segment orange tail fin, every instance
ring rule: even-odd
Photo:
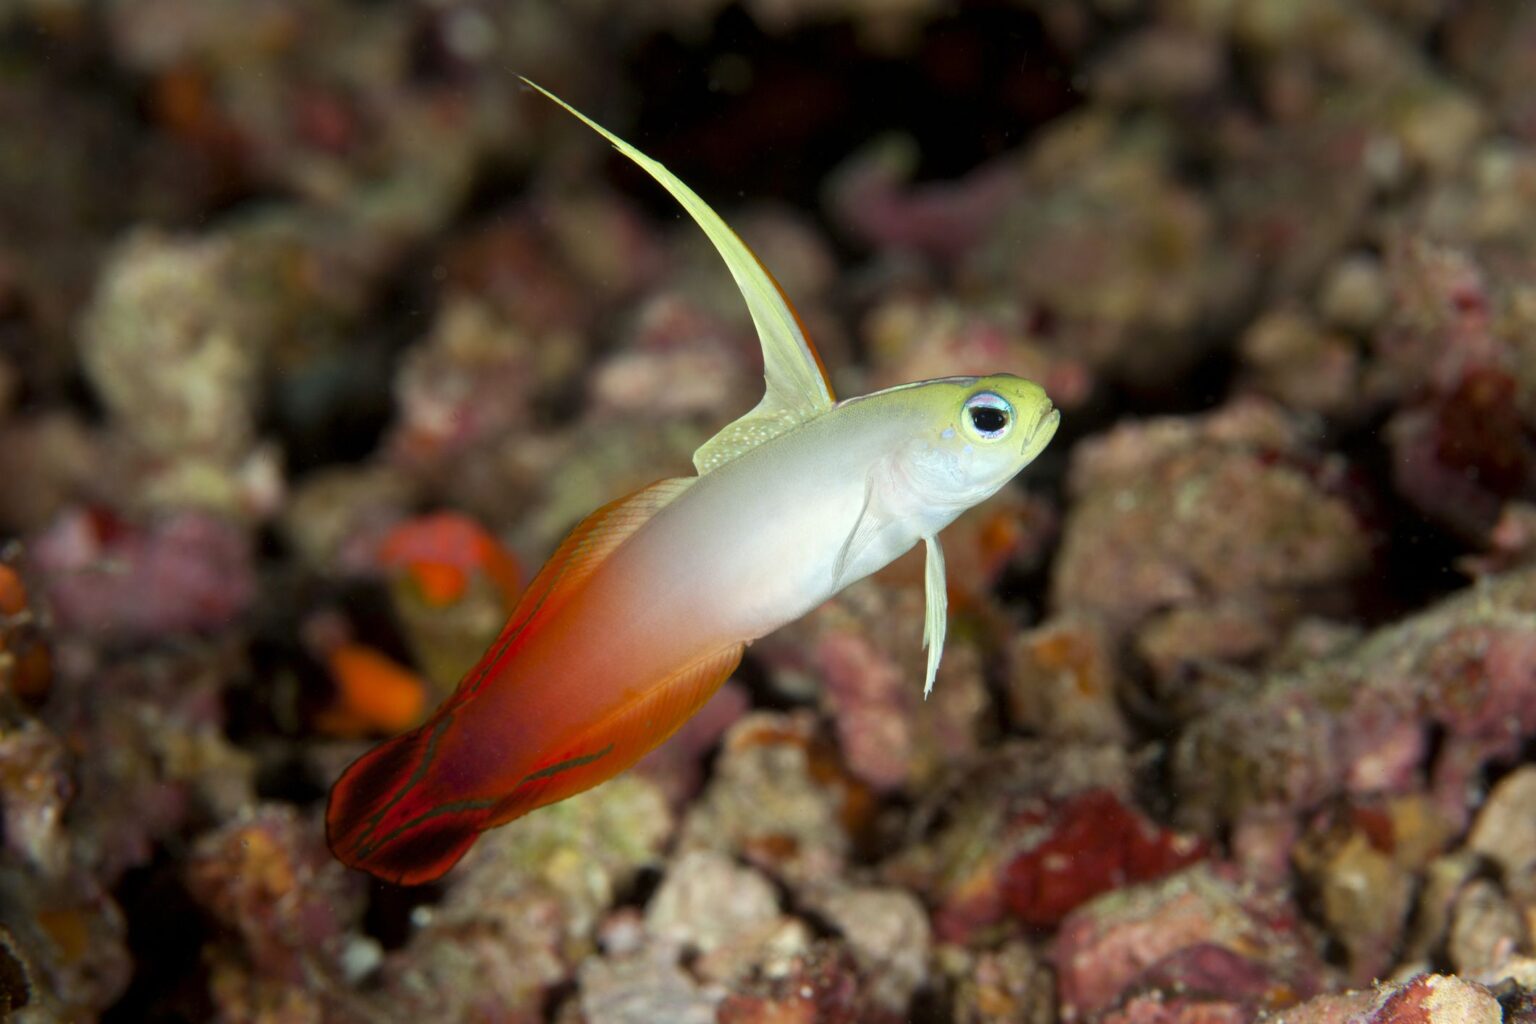
[[[589,756],[557,757],[524,777],[504,746],[486,749],[487,744],[505,739],[507,729],[468,729],[478,694],[508,685],[521,645],[539,632],[624,540],[694,482],[694,477],[661,481],[598,509],[572,531],[527,589],[497,641],[426,724],[380,745],[349,767],[333,787],[327,811],[327,834],[332,851],[342,862],[398,884],[419,884],[440,877],[467,852],[479,831],[522,813],[508,811],[507,788],[523,789],[519,802],[532,793],[547,793],[555,775],[596,760]],[[592,780],[566,792],[580,791],[617,772],[602,765],[577,777]],[[528,687],[527,721],[539,722],[537,695],[548,687]]]
[[[328,843],[336,856],[349,866],[363,869],[382,879],[406,886],[435,880],[455,864],[471,846],[497,801],[493,800],[442,801],[440,787],[431,784],[431,768],[454,716],[442,715],[412,731],[385,742],[351,765],[331,790],[326,819]]]
[[[342,862],[396,884],[417,885],[440,877],[465,854],[480,832],[590,788],[623,771],[665,739],[708,700],[739,663],[745,645],[735,644],[701,659],[649,687],[647,692],[574,734],[549,739],[527,769],[494,795],[467,798],[452,791],[456,775],[477,774],[468,762],[480,757],[506,759],[505,749],[483,749],[490,731],[471,737],[455,729],[455,715],[463,709],[446,708],[425,725],[379,746],[349,767],[333,787],[327,813],[327,835],[332,850]]]

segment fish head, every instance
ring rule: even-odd
[[[1039,455],[1055,434],[1061,418],[1042,386],[1009,373],[978,377],[954,377],[904,387],[913,436],[898,450],[895,467],[916,500],[932,509],[964,510],[996,492]]]

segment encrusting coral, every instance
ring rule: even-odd
[[[1536,209],[1536,12],[1501,0],[1026,0],[1009,6],[821,0],[358,3],[24,0],[0,9],[0,665],[0,1016],[26,1024],[107,1020],[761,1024],[1450,1024],[1536,1020]],[[762,394],[754,327],[713,250],[606,148],[525,94],[515,73],[544,82],[661,159],[722,212],[779,278],[844,396],[933,376],[1011,371],[1041,382],[1062,414],[1062,432],[1025,478],[946,531],[950,636],[934,692],[922,699],[922,567],[901,560],[757,644],[714,700],[626,776],[487,835],[440,884],[403,890],[349,872],[328,853],[320,802],[342,767],[379,737],[422,720],[499,631],[534,568],[582,515],[622,493],[687,471],[692,451]]]

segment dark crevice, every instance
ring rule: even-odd
[[[1188,415],[1211,411],[1223,405],[1231,394],[1238,367],[1236,356],[1231,349],[1207,344],[1205,354],[1186,370],[1166,382],[1137,383],[1121,378],[1111,378],[1106,404],[1115,411],[1115,420],[1139,420],[1155,416]]]
[[[615,906],[632,906],[638,908],[645,907],[659,889],[664,878],[664,872],[660,866],[647,865],[639,868],[630,879],[622,892],[615,901]]]
[[[212,1020],[216,1015],[210,994],[203,947],[216,927],[186,889],[182,879],[183,867],[163,848],[150,865],[126,873],[114,892],[128,926],[127,944],[136,966],[128,989],[117,1003],[102,1015],[103,1024],[162,1024]]]
[[[917,181],[959,178],[988,159],[1023,145],[1037,128],[1077,106],[1081,99],[1070,82],[1067,58],[1053,45],[1035,14],[1010,4],[964,4],[924,26],[911,52],[886,56],[871,52],[849,24],[814,26],[783,36],[767,35],[740,7],[727,8],[697,43],[661,33],[640,45],[629,67],[633,95],[646,98],[628,138],[720,206],[733,198],[776,199],[815,211],[826,176],[850,155],[881,136],[895,132],[912,137],[921,156]],[[660,217],[677,215],[669,199],[647,187],[642,173],[613,157],[616,176]]]
[[[749,649],[731,677],[747,689],[752,710],[769,711],[786,711],[805,706],[805,700],[788,694],[773,684],[766,669]]]
[[[381,285],[364,321],[331,326],[339,336],[311,341],[312,350],[299,364],[298,376],[288,369],[276,369],[268,382],[258,431],[276,438],[282,446],[285,467],[290,479],[301,479],[306,472],[332,465],[361,462],[377,452],[396,413],[394,383],[402,353],[428,333],[436,311],[435,289],[431,284],[434,253],[424,246],[403,259],[395,272]]]
[[[1331,447],[1342,453],[1361,481],[1361,490],[1373,496],[1367,525],[1380,541],[1374,562],[1374,572],[1360,581],[1357,609],[1367,628],[1397,620],[1463,588],[1468,580],[1454,566],[1471,551],[1464,541],[1432,521],[1400,495],[1393,482],[1392,449],[1385,436],[1386,416],[1378,416],[1362,426],[1344,432]]]
[[[363,919],[363,931],[377,940],[386,951],[403,947],[416,930],[413,918],[419,908],[432,906],[441,901],[445,890],[439,882],[416,886],[398,886],[375,880],[370,884],[368,905]]]

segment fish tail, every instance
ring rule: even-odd
[[[348,767],[331,790],[326,816],[327,840],[335,856],[348,866],[364,870],[383,880],[402,885],[422,884],[439,878],[461,858],[485,827],[495,801],[488,799],[454,799],[442,790],[441,750],[453,716],[441,714],[422,726],[379,745]]]
[[[694,681],[687,672],[679,695],[666,685],[658,686],[659,697],[634,702],[634,714],[622,714],[571,735],[547,736],[541,726],[561,704],[563,689],[556,680],[527,680],[516,667],[525,644],[548,624],[623,542],[697,478],[664,480],[597,510],[573,530],[530,585],[498,639],[426,724],[378,746],[347,768],[331,789],[326,818],[328,842],[334,855],[344,863],[396,884],[418,884],[438,879],[464,855],[481,831],[596,784],[634,761],[686,718],[665,716],[686,706],[688,715],[724,679],[741,655],[739,645],[728,650],[726,661],[706,660],[703,667],[719,677]],[[639,712],[657,702],[657,723],[642,721]]]

